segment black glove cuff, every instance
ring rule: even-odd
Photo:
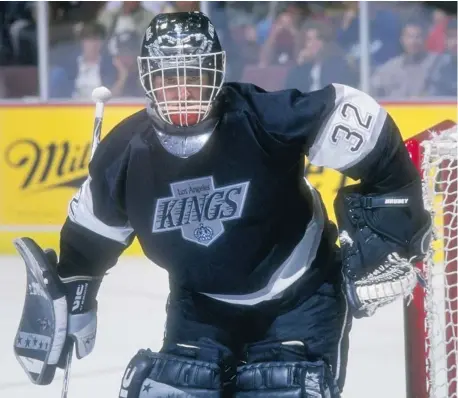
[[[102,277],[78,276],[73,276],[75,277],[61,278],[66,290],[66,295],[68,306],[68,312],[71,314],[80,314],[97,308],[97,302],[96,297],[102,281]]]

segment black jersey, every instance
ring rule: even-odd
[[[227,302],[251,305],[278,297],[298,280],[315,284],[326,277],[334,260],[336,235],[328,220],[319,194],[304,179],[304,154],[314,165],[331,167],[362,181],[369,191],[384,190],[401,185],[413,178],[415,173],[394,122],[373,98],[355,89],[338,84],[330,85],[321,90],[305,94],[293,89],[269,93],[252,85],[231,83],[224,86],[225,98],[221,119],[205,146],[197,153],[187,158],[176,157],[162,147],[146,110],[139,111],[117,125],[98,146],[89,168],[89,177],[70,204],[68,217],[61,233],[61,271],[68,274],[88,273],[101,275],[116,262],[123,250],[137,237],[146,256],[158,265],[166,269],[175,284]]]

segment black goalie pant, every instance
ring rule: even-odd
[[[297,296],[295,304],[273,303],[254,307],[238,306],[217,301],[202,295],[171,286],[171,292],[168,303],[166,329],[162,352],[174,354],[178,343],[182,347],[187,345],[205,347],[206,353],[215,353],[215,361],[223,359],[229,363],[241,364],[255,362],[284,361],[313,361],[322,359],[328,364],[341,391],[345,380],[349,340],[348,336],[351,326],[351,318],[348,312],[347,303],[340,284],[325,283],[311,296],[305,300],[300,300],[300,292],[293,293]],[[285,350],[277,350],[281,342],[299,342],[303,343],[304,348],[299,351],[295,349],[293,344]]]

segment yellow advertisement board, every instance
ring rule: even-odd
[[[19,236],[30,236],[43,246],[57,248],[59,231],[67,213],[67,204],[78,187],[86,177],[90,153],[94,109],[91,105],[71,106],[26,105],[24,106],[0,106],[0,180],[3,188],[0,197],[0,253],[14,253],[12,239]],[[407,105],[403,104],[385,104],[386,108],[391,114],[399,126],[404,138],[407,139],[429,127],[445,120],[456,120],[456,105],[438,104]],[[339,187],[349,182],[340,174],[332,170],[312,166],[307,163],[307,178],[319,189],[328,208],[330,216],[333,217],[332,202]],[[103,128],[105,133],[127,116],[141,108],[137,105],[124,106],[115,104],[106,106]],[[137,243],[128,250],[128,254],[140,254],[140,248]]]
[[[0,225],[13,225],[17,227],[23,225],[37,226],[42,225],[60,225],[66,217],[66,205],[76,190],[85,179],[89,162],[94,109],[90,106],[68,107],[31,106],[31,107],[14,107],[0,108],[0,152],[2,156],[0,166],[0,182],[9,189],[4,190],[0,198]],[[131,107],[111,106],[106,111],[102,129],[107,132],[125,117],[136,110]]]

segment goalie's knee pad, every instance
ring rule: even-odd
[[[217,364],[163,353],[155,353],[150,350],[140,350],[130,362],[124,374],[120,391],[119,398],[151,398],[178,397],[217,398],[221,397],[221,369]]]
[[[302,361],[300,362],[263,362],[244,365],[238,368],[236,383],[236,398],[340,398],[340,393],[331,371],[324,361],[309,362]]]

